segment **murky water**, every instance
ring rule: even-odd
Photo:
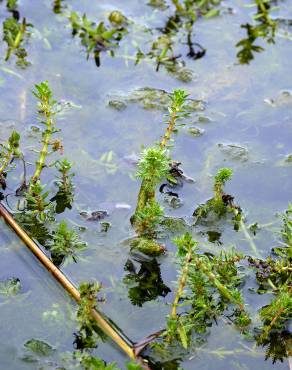
[[[219,167],[228,166],[234,170],[234,177],[226,188],[245,212],[248,223],[270,224],[260,230],[255,241],[260,255],[267,256],[273,246],[277,245],[279,225],[276,213],[285,210],[292,197],[292,165],[285,160],[291,152],[292,117],[291,34],[292,30],[284,27],[277,33],[275,46],[259,40],[265,49],[248,65],[240,65],[237,60],[235,44],[245,35],[240,25],[251,20],[252,10],[239,1],[227,1],[224,8],[233,7],[233,14],[226,10],[220,17],[198,20],[194,28],[194,39],[207,49],[206,56],[195,61],[184,57],[186,66],[192,73],[192,81],[183,82],[161,67],[157,73],[153,61],[142,61],[135,66],[136,45],[147,50],[151,45],[152,37],[144,28],[163,27],[169,12],[155,9],[147,5],[147,1],[119,0],[98,1],[65,1],[67,9],[87,14],[88,18],[97,21],[104,20],[110,11],[118,9],[133,21],[113,58],[107,52],[101,53],[101,67],[97,68],[92,57],[88,61],[78,38],[72,38],[70,26],[65,16],[54,14],[50,0],[19,0],[19,11],[34,27],[27,49],[30,66],[23,70],[16,67],[13,57],[9,62],[0,61],[0,138],[5,140],[13,127],[22,133],[22,143],[27,161],[34,162],[33,146],[37,136],[31,128],[36,124],[35,101],[31,93],[34,84],[48,79],[56,97],[71,102],[74,106],[58,119],[66,157],[74,163],[76,194],[73,209],[60,216],[67,219],[69,224],[87,227],[82,236],[89,246],[77,263],[68,264],[61,269],[77,284],[84,280],[97,279],[103,283],[108,301],[101,308],[134,342],[164,327],[175,285],[176,269],[174,262],[175,249],[171,242],[172,235],[164,239],[169,253],[152,263],[161,271],[162,281],[173,291],[165,297],[160,296],[139,306],[131,304],[128,285],[124,283],[125,265],[130,257],[138,269],[140,264],[130,256],[126,240],[134,234],[129,220],[134,210],[140,183],[134,179],[135,168],[130,159],[139,154],[142,147],[157,141],[163,132],[163,109],[146,109],[140,104],[126,100],[136,89],[148,87],[170,91],[178,87],[185,89],[191,97],[202,101],[202,109],[191,116],[189,126],[180,128],[175,138],[176,145],[171,156],[182,163],[185,173],[196,181],[178,190],[183,206],[174,209],[159,195],[167,215],[190,218],[197,205],[204,202],[213,194],[211,177]],[[0,250],[0,280],[13,277],[20,278],[22,288],[20,294],[11,298],[0,298],[0,368],[4,370],[40,369],[55,369],[63,353],[73,350],[74,314],[75,306],[67,296],[5,224],[1,221]],[[211,328],[207,342],[181,362],[183,369],[288,369],[288,362],[272,364],[271,360],[264,361],[264,351],[245,339],[232,327],[221,321]],[[31,338],[37,338],[51,344],[56,350],[52,356],[29,363],[23,360],[23,343]],[[243,235],[234,231],[231,225],[217,225],[216,231],[221,233],[221,241],[226,247],[234,245],[244,253],[253,254]],[[101,232],[99,223],[81,218],[80,211],[108,210],[109,216],[105,219],[112,224],[108,233]],[[107,361],[115,361],[122,367],[126,358],[110,342],[99,346],[95,353]],[[195,238],[202,241],[205,250],[220,250],[220,245],[208,242],[207,228],[192,230]],[[280,3],[280,8],[274,15],[283,18],[292,19],[292,3],[288,0]],[[127,101],[125,109],[117,110],[107,104],[112,98],[121,96]],[[260,297],[246,294],[252,311],[263,305]],[[20,181],[21,169],[12,174],[11,189]],[[202,135],[196,136],[189,133],[189,127],[200,128]],[[8,14],[2,2],[0,16],[1,23]],[[185,56],[188,48],[181,43],[176,49]],[[44,174],[44,183],[52,180],[47,170]],[[0,48],[3,56],[6,47],[2,41]],[[246,290],[253,285],[253,281],[246,281]],[[176,369],[179,365],[170,364],[166,369]]]

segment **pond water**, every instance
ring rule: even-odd
[[[161,66],[157,72],[154,60],[145,58],[135,65],[137,48],[148,53],[155,38],[173,12],[173,8],[161,9],[149,5],[146,0],[62,1],[64,8],[60,14],[53,13],[53,2],[48,0],[18,0],[18,13],[34,26],[26,49],[31,65],[23,69],[16,66],[14,57],[0,61],[0,139],[5,141],[12,129],[19,130],[28,173],[32,172],[35,155],[33,149],[37,139],[36,102],[31,92],[35,83],[48,80],[56,98],[71,103],[71,107],[60,114],[58,124],[64,148],[64,154],[74,165],[75,200],[72,208],[57,217],[66,220],[70,226],[78,226],[88,247],[76,262],[62,266],[62,271],[77,285],[83,281],[96,279],[103,284],[107,302],[100,307],[134,342],[164,328],[176,287],[177,267],[174,262],[176,249],[171,240],[178,232],[172,232],[162,240],[168,253],[154,260],[131,255],[127,241],[134,233],[129,220],[135,209],[140,182],[134,177],[136,169],[135,162],[143,146],[150,146],[163,135],[165,106],[159,99],[155,106],[147,106],[163,90],[171,93],[175,87],[189,92],[191,98],[200,101],[197,111],[193,112],[187,125],[178,129],[171,157],[182,163],[185,174],[196,180],[179,188],[180,207],[172,207],[170,198],[157,194],[167,216],[182,218],[190,225],[193,210],[212,196],[212,177],[220,167],[231,167],[235,173],[226,188],[243,210],[248,224],[263,224],[254,241],[259,256],[266,257],[274,246],[278,246],[281,221],[276,214],[285,210],[292,197],[292,163],[287,160],[291,154],[292,114],[292,78],[291,71],[292,49],[292,1],[278,2],[279,8],[273,12],[273,17],[286,19],[276,31],[275,44],[268,44],[260,37],[256,43],[264,48],[249,64],[240,64],[236,55],[239,49],[234,46],[247,34],[241,25],[251,23],[255,8],[248,7],[248,1],[225,1],[220,15],[209,19],[200,18],[194,23],[192,38],[206,49],[206,54],[196,60],[187,57],[186,32],[182,26],[175,36],[175,51],[185,63],[181,68],[188,80],[182,81],[182,76]],[[76,330],[75,305],[8,227],[1,220],[0,249],[0,280],[19,277],[22,290],[14,297],[0,296],[0,368],[5,370],[74,368],[63,361],[64,354],[73,350],[73,334]],[[154,357],[156,369],[289,369],[288,361],[273,363],[271,359],[265,360],[265,349],[257,347],[253,341],[245,340],[234,327],[220,319],[212,327],[205,343],[187,353],[175,353],[173,361],[163,364],[163,360]],[[131,21],[126,34],[114,50],[114,56],[107,51],[101,52],[99,68],[90,54],[87,61],[85,50],[78,37],[73,38],[71,27],[66,15],[73,10],[96,22],[107,19],[109,12],[118,9]],[[218,225],[190,228],[194,238],[201,242],[203,251],[219,252],[221,248],[234,246],[245,254],[255,255],[243,232],[235,232],[231,224],[223,223]],[[161,274],[160,285],[153,296],[132,304],[134,283],[125,283],[129,262],[142,274],[147,269]],[[94,353],[106,361],[115,361],[122,369],[127,358],[110,341],[100,344]],[[24,343],[34,337],[52,345],[55,350],[50,355],[27,358]],[[248,292],[256,285],[251,277],[244,288],[250,311],[254,312],[266,303],[266,298]],[[100,222],[86,220],[79,212],[92,212],[105,209],[109,215],[104,219],[112,225],[107,232],[102,232]],[[10,175],[9,191],[14,192],[21,178],[22,168],[18,166]],[[0,22],[4,21],[10,14],[3,0],[0,4]],[[220,243],[211,243],[207,237],[210,231],[220,233]],[[43,183],[54,186],[50,171],[43,170]],[[144,88],[151,88],[147,102],[139,98]],[[6,43],[0,45],[2,57],[6,52]]]

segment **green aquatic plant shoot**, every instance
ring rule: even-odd
[[[92,52],[95,62],[98,67],[100,66],[100,54],[102,51],[109,50],[117,46],[124,35],[126,31],[125,26],[126,22],[126,18],[119,12],[112,12],[109,17],[111,25],[107,26],[102,21],[97,25],[95,22],[89,21],[85,13],[81,18],[76,12],[72,12],[69,18],[72,28],[72,32],[73,36],[77,35],[81,38],[82,45],[86,47],[87,55],[87,60]]]
[[[290,203],[287,209],[282,217],[283,221],[281,233],[282,245],[273,249],[273,254],[265,260],[262,260],[250,257],[248,259],[250,264],[256,271],[256,277],[259,288],[259,293],[273,295],[269,303],[262,307],[259,311],[259,315],[262,322],[262,325],[257,332],[256,339],[258,344],[266,348],[266,358],[271,357],[275,363],[278,360],[282,361],[287,355],[291,355],[291,332],[289,335],[289,325],[292,315],[292,284],[291,286],[292,277],[292,208]]]
[[[104,335],[98,327],[96,321],[92,318],[91,311],[97,307],[97,302],[105,299],[99,298],[98,295],[100,292],[102,287],[100,283],[96,282],[84,282],[79,285],[80,299],[79,307],[77,312],[78,332],[75,336],[75,345],[76,349],[86,349],[95,348],[99,339],[103,339],[106,337]]]
[[[52,237],[46,245],[46,247],[50,250],[52,259],[54,263],[58,266],[65,260],[65,264],[73,260],[76,264],[78,256],[78,252],[82,251],[87,247],[86,243],[80,240],[79,235],[74,229],[69,229],[66,222],[63,219],[59,224],[56,230],[52,232]]]
[[[275,44],[275,35],[278,24],[277,20],[275,20],[269,15],[272,11],[278,9],[275,7],[271,7],[271,0],[255,0],[254,2],[257,9],[257,13],[253,17],[256,24],[254,25],[247,23],[241,26],[242,28],[246,29],[247,34],[246,38],[239,41],[236,45],[240,49],[237,54],[237,58],[241,64],[249,64],[254,58],[254,53],[258,53],[263,51],[265,49],[259,45],[255,45],[256,40],[259,38],[266,40],[268,44]]]
[[[186,350],[190,345],[194,334],[199,335],[205,334],[207,328],[217,316],[223,315],[225,310],[230,304],[235,307],[233,312],[234,322],[237,326],[243,329],[250,324],[250,320],[246,312],[238,287],[241,281],[235,264],[241,260],[243,256],[234,252],[229,253],[223,252],[218,256],[205,255],[199,252],[198,247],[198,243],[194,241],[188,232],[181,237],[175,239],[174,241],[177,246],[177,256],[181,266],[177,287],[170,314],[167,320],[167,329],[161,334],[165,345],[178,341]]]
[[[158,147],[154,146],[144,150],[138,165],[137,177],[141,179],[142,181],[140,189],[135,213],[131,222],[136,223],[137,215],[142,212],[147,205],[155,202],[155,190],[157,185],[168,175],[170,168],[170,158],[168,158],[166,150],[170,143],[171,137],[179,120],[188,117],[189,114],[187,110],[186,103],[188,95],[185,91],[177,89],[171,95],[171,104],[168,110],[167,121],[166,123],[167,127]]]
[[[32,27],[32,24],[28,24],[25,18],[20,22],[13,17],[8,17],[3,23],[3,41],[5,41],[7,45],[7,50],[5,58],[5,62],[9,60],[12,54],[16,54],[17,60],[16,64],[20,67],[24,68],[30,64],[26,59],[27,53],[23,46],[24,42],[30,35],[28,29]]]
[[[17,131],[13,131],[8,139],[6,143],[4,143],[0,144],[0,180],[2,188],[6,187],[5,182],[5,176],[8,169],[10,165],[13,161],[15,158],[19,158],[21,155],[20,148],[19,150],[20,135]]]
[[[35,85],[35,90],[33,90],[33,95],[37,98],[38,102],[38,106],[39,122],[44,125],[44,129],[42,133],[42,147],[39,153],[39,157],[36,163],[35,171],[31,179],[29,191],[32,192],[31,185],[40,180],[41,173],[46,166],[46,161],[47,157],[50,153],[49,148],[53,145],[52,140],[52,135],[57,131],[55,121],[55,116],[57,112],[57,101],[53,99],[53,95],[51,90],[47,81],[45,81]]]
[[[42,185],[39,180],[36,182],[30,184],[29,191],[25,194],[26,202],[27,202],[26,207],[28,212],[26,213],[27,217],[30,214],[33,218],[35,217],[42,222],[51,220],[52,222],[54,219],[54,211],[52,203],[51,204],[48,198],[50,192],[46,190],[46,185]]]
[[[213,190],[214,194],[212,198],[210,199],[204,204],[199,205],[194,212],[192,216],[196,216],[198,220],[203,219],[208,217],[208,215],[213,214],[217,215],[217,217],[221,217],[226,214],[229,210],[233,212],[233,208],[239,209],[233,203],[233,197],[229,195],[224,193],[224,187],[227,181],[229,181],[232,177],[232,170],[229,168],[221,168],[214,177],[214,181]]]
[[[52,202],[56,202],[56,213],[63,213],[66,208],[71,209],[74,198],[74,185],[72,179],[75,175],[71,170],[73,165],[66,159],[62,160],[58,160],[55,164],[56,169],[58,170],[59,174],[55,183],[58,188],[58,190],[54,197],[49,200]]]
[[[177,89],[170,95],[171,103],[168,109],[168,113],[166,121],[167,126],[164,134],[159,144],[148,148],[143,151],[139,162],[136,176],[142,180],[139,192],[135,213],[131,218],[131,222],[139,236],[131,244],[132,249],[136,249],[146,254],[153,255],[158,255],[164,252],[165,249],[154,240],[157,235],[157,227],[160,223],[164,214],[163,209],[156,200],[156,187],[166,178],[170,178],[171,165],[171,161],[167,153],[176,124],[182,119],[188,118],[189,114],[186,103],[188,96],[185,91]]]
[[[78,361],[79,361],[82,366],[82,369],[87,370],[122,370],[117,365],[114,361],[114,363],[107,363],[103,360],[97,357],[96,357],[89,353],[84,351],[75,351],[74,354],[74,358]],[[125,364],[125,369],[128,370],[143,370],[142,366],[135,362],[129,362]]]

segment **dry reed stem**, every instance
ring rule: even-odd
[[[0,202],[0,214],[6,222],[14,231],[44,266],[63,287],[75,300],[78,304],[80,301],[80,294],[78,290],[69,280],[53,263],[18,224],[3,204]],[[91,309],[91,314],[105,334],[111,338],[131,359],[138,360],[144,368],[150,370],[148,366],[142,358],[136,356],[134,344],[127,338],[122,336],[108,321],[102,314],[95,309]]]

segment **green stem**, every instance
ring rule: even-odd
[[[177,315],[177,307],[182,296],[184,291],[185,286],[187,282],[189,272],[189,268],[190,264],[193,259],[193,254],[191,249],[187,254],[185,258],[184,265],[181,276],[179,280],[178,287],[172,306],[171,314],[170,315],[172,319],[175,319]]]
[[[155,200],[155,188],[147,180],[143,179],[140,188],[138,196],[137,204],[134,215],[133,215],[131,220],[132,224],[135,224],[136,220],[136,215],[146,207],[147,203],[148,203]]]
[[[13,150],[8,150],[5,156],[2,166],[0,168],[0,176],[1,176],[8,166],[12,159]]]
[[[175,6],[177,11],[182,12],[184,9],[182,5],[180,4],[179,0],[172,0],[172,2]]]
[[[19,47],[25,33],[26,29],[26,20],[24,17],[23,20],[19,30],[14,41],[12,46],[8,48],[7,53],[5,59],[5,61],[8,61],[13,51],[17,49]]]
[[[44,108],[43,114],[45,118],[45,122],[46,128],[44,132],[43,133],[43,139],[42,141],[43,145],[38,159],[36,162],[36,166],[34,174],[31,179],[31,183],[34,184],[39,180],[41,175],[42,171],[46,164],[46,158],[48,154],[48,150],[50,143],[50,142],[54,127],[54,122],[52,116],[53,115],[51,111],[50,107],[48,103],[47,103],[43,105],[45,109]]]
[[[162,139],[160,143],[160,148],[163,149],[166,147],[170,139],[175,127],[175,123],[177,118],[177,116],[176,112],[173,112],[170,117],[167,128]]]
[[[227,288],[218,280],[214,273],[212,273],[206,265],[198,258],[195,258],[195,263],[197,267],[198,268],[205,273],[214,286],[217,288],[221,295],[229,301],[239,306],[240,310],[244,312],[244,307],[242,303],[238,300],[234,298]]]
[[[138,196],[137,204],[135,212],[133,216],[132,217],[132,224],[135,224],[136,218],[137,213],[144,209],[148,202],[154,201],[155,199],[155,187],[151,184],[149,180],[148,181],[143,179],[140,188]],[[175,124],[177,117],[177,113],[175,112],[173,113],[172,113],[168,123],[168,125],[163,137],[159,145],[161,149],[164,149],[167,145],[169,141],[174,130]]]

